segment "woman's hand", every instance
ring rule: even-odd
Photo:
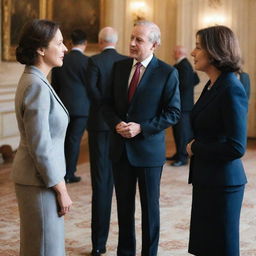
[[[186,147],[187,152],[190,158],[193,154],[193,153],[191,149],[191,146],[195,140],[194,139],[188,143]]]
[[[69,212],[71,208],[72,202],[67,191],[65,182],[63,181],[53,186],[53,188],[57,194],[57,198],[59,209],[58,213],[60,217],[64,215]]]

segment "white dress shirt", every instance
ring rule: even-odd
[[[140,62],[142,65],[140,69],[140,76],[139,81],[140,81],[148,65],[152,59],[153,58],[153,54],[150,55],[150,56],[141,62]],[[128,82],[128,88],[130,84],[130,83],[136,68],[136,65],[138,61],[134,59],[133,61],[133,65],[131,70]]]

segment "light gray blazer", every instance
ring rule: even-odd
[[[13,181],[18,184],[51,187],[57,184],[64,179],[65,171],[66,173],[64,150],[64,141],[69,118],[68,112],[42,72],[34,66],[26,66],[24,72],[21,77],[16,91],[15,102],[16,117],[20,133],[20,143],[14,161],[12,175]]]

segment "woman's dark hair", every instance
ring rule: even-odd
[[[241,66],[241,57],[239,44],[237,39],[232,30],[225,26],[213,26],[203,29],[199,30],[196,35],[199,36],[200,43],[202,47],[208,54],[212,65],[216,67],[219,70],[225,72],[232,72],[240,70]]]
[[[35,19],[27,23],[26,23],[22,30],[20,37],[18,46],[16,49],[16,60],[22,64],[33,65],[36,63],[38,55],[37,50],[40,48],[47,48],[50,42],[55,35],[60,25],[52,21]]]

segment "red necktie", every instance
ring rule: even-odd
[[[140,69],[142,65],[140,62],[138,62],[135,64],[136,68],[130,83],[128,91],[128,102],[130,102],[135,92],[139,81],[140,75]]]

